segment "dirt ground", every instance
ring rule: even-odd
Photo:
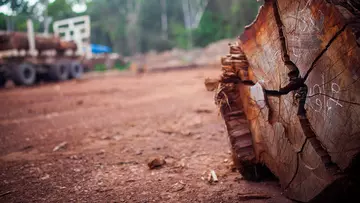
[[[54,84],[45,84],[29,88],[9,88],[0,90],[0,202],[207,202],[292,202],[282,196],[277,182],[252,183],[243,180],[239,174],[231,170],[231,164],[228,141],[224,124],[213,101],[213,93],[206,91],[203,82],[205,78],[218,75],[218,69],[202,68],[200,69],[148,74],[141,77],[131,75],[115,74],[88,76],[81,80]],[[149,160],[157,157],[164,158],[166,163],[162,168],[150,170],[147,164]],[[207,179],[210,170],[215,170],[220,182],[210,184]],[[258,194],[268,196],[268,199],[256,199]],[[244,198],[248,193],[251,198]]]

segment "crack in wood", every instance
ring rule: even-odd
[[[343,7],[353,14],[354,15],[360,15],[359,11],[360,9],[360,4],[358,0],[325,0],[329,3],[336,4],[334,5],[339,5]]]
[[[299,70],[297,66],[290,60],[290,56],[289,56],[283,29],[284,26],[280,16],[277,0],[274,0],[273,3],[273,8],[276,24],[278,28],[279,39],[281,44],[281,49],[282,55],[285,65],[289,70],[288,77],[289,75],[290,81],[295,80],[299,77]]]
[[[329,172],[334,173],[340,171],[339,167],[333,162],[332,163],[331,158],[327,150],[322,146],[320,141],[317,139],[315,131],[312,129],[311,124],[309,120],[306,115],[306,111],[305,106],[306,101],[308,92],[308,87],[304,84],[297,93],[298,95],[299,103],[298,116],[300,121],[301,127],[303,130],[306,137],[302,146],[299,152],[297,152],[297,166],[294,175],[291,180],[285,188],[285,189],[289,188],[291,184],[294,180],[298,172],[300,155],[303,151],[305,147],[309,140],[310,139],[314,139],[312,140],[314,141],[309,143],[314,147],[315,152],[320,156],[323,163],[325,167]],[[320,147],[315,147],[315,145],[319,146]],[[319,154],[323,154],[322,156]]]
[[[311,127],[310,121],[307,117],[306,112],[305,105],[307,98],[308,88],[305,84],[305,82],[318,61],[326,52],[331,45],[342,33],[346,28],[348,24],[346,24],[333,36],[325,47],[315,59],[312,63],[304,78],[301,78],[298,67],[291,61],[287,50],[286,41],[283,30],[284,25],[283,24],[280,15],[277,0],[274,0],[273,5],[274,15],[278,29],[279,34],[279,38],[281,45],[281,49],[284,65],[288,68],[289,84],[284,87],[278,90],[265,90],[265,99],[268,96],[274,96],[279,97],[283,95],[286,95],[293,91],[297,91],[296,92],[295,96],[299,103],[298,106],[298,116],[304,133],[306,137],[304,141],[300,150],[296,153],[297,157],[296,164],[296,169],[289,183],[285,186],[285,190],[288,189],[297,176],[299,169],[299,162],[300,156],[309,140],[309,139],[313,138],[315,143],[309,143],[312,144],[316,144],[321,147],[316,148],[313,146],[316,152],[320,157],[325,167],[329,172],[331,168],[333,172],[334,171],[339,171],[339,167],[334,163],[331,160],[329,153],[321,146],[321,142],[317,139],[314,131]],[[325,154],[322,156],[319,154]]]
[[[311,67],[309,69],[303,79],[297,75],[297,77],[291,77],[290,75],[290,80],[289,84],[279,90],[265,90],[266,93],[270,96],[280,96],[285,95],[293,91],[297,90],[303,86],[309,75],[311,73],[315,66],[318,61],[326,52],[331,45],[337,38],[346,28],[349,24],[345,24],[342,28],[342,29],[337,32],[322,51],[321,52],[315,59],[312,63]],[[295,66],[297,68],[295,64],[292,66],[293,62],[291,60],[287,61],[286,60],[285,56],[289,57],[288,56],[287,52],[284,56],[285,60],[285,64],[287,67],[293,67]],[[285,38],[280,37],[281,42],[283,39],[285,42]],[[287,62],[288,64],[287,66],[286,64]],[[289,69],[292,70],[294,69]]]
[[[295,91],[302,87],[307,79],[309,75],[315,67],[317,63],[336,39],[344,32],[347,26],[355,22],[349,22],[344,25],[330,40],[323,50],[319,54],[312,63],[309,69],[303,79],[299,74],[299,70],[297,66],[291,61],[289,56],[283,29],[284,26],[281,19],[279,10],[277,0],[275,0],[273,3],[274,16],[276,21],[277,27],[278,25],[279,38],[281,45],[282,56],[286,67],[288,68],[290,72],[288,74],[290,80],[289,84],[284,87],[277,90],[270,90],[264,89],[268,96],[274,96],[278,97],[290,93],[291,91]],[[343,102],[350,103],[347,100]],[[357,104],[359,103],[354,103]]]
[[[320,86],[324,86],[332,82],[344,73],[347,69],[345,66],[344,69],[343,69],[337,74],[332,78],[326,82],[320,85]],[[340,58],[339,58],[335,61],[333,63],[330,67],[328,67],[326,71],[323,72],[327,72],[331,70],[331,68],[332,68],[342,60],[341,56]],[[356,48],[360,46],[356,45],[352,47],[345,53],[344,54],[345,56],[353,51],[354,51],[355,47]],[[360,65],[359,68],[353,73],[356,74],[357,74],[360,69]],[[358,77],[357,81],[359,79]],[[343,91],[342,89],[341,91]]]
[[[298,114],[300,121],[301,125],[304,131],[304,133],[306,137],[304,141],[300,150],[296,153],[297,155],[297,164],[295,172],[293,176],[290,181],[285,188],[286,189],[288,189],[296,177],[298,173],[299,167],[299,163],[300,155],[303,151],[305,146],[308,141],[308,139],[312,137],[316,137],[315,133],[313,131],[309,131],[312,136],[308,136],[308,133],[306,133],[302,122],[301,121],[303,119],[309,122],[307,118],[306,117],[306,112],[305,107],[306,97],[308,89],[307,86],[303,86],[302,90],[298,92],[299,104]]]
[[[306,81],[309,75],[315,67],[315,66],[320,59],[326,52],[328,49],[337,38],[344,32],[346,28],[349,24],[350,23],[346,23],[340,30],[336,32],[334,36],[332,37],[325,47],[319,54],[312,63],[309,69],[305,75],[303,80]]]
[[[288,74],[289,78],[289,82],[286,86],[281,88],[277,91],[278,90],[266,90],[265,88],[265,92],[270,96],[278,96],[285,95],[291,92],[292,91],[297,90],[304,85],[304,80],[300,77],[300,73],[298,68],[294,62],[292,62],[288,53],[288,49],[286,43],[286,39],[284,33],[283,27],[284,27],[283,23],[281,19],[279,10],[277,0],[274,0],[272,5],[275,19],[278,30],[279,38],[281,45],[282,58],[284,62],[284,65],[288,68],[289,72]]]
[[[290,187],[291,183],[295,180],[297,173],[298,175],[299,167],[299,163],[300,157],[299,159],[300,153],[301,152],[298,152],[296,158],[296,169],[293,176],[292,177],[290,181],[284,188],[284,190],[286,190]],[[304,147],[305,145],[307,140],[305,140]]]

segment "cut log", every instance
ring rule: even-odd
[[[354,179],[359,180],[359,174],[349,172],[358,170],[360,149],[360,39],[360,9],[358,1],[349,1],[301,0],[297,1],[277,0],[266,0],[254,22],[245,29],[238,42],[230,47],[230,55],[222,59],[223,69],[222,80],[216,98],[217,103],[224,109],[222,113],[226,122],[232,146],[241,145],[249,148],[248,156],[241,156],[237,162],[246,161],[253,166],[264,164],[279,178],[282,187],[288,197],[295,200],[305,202],[328,199],[336,201],[345,196],[339,193],[349,180]],[[248,121],[240,123],[241,115],[232,120],[225,116],[233,111],[243,111]],[[247,127],[250,129],[250,133],[244,134],[238,132]],[[335,197],[333,191],[338,191]]]
[[[0,50],[9,50],[13,49],[24,50],[28,50],[29,48],[29,44],[28,40],[27,33],[17,32],[1,32],[0,35]],[[47,50],[52,50],[52,49],[60,51],[64,51],[69,49],[72,50],[76,50],[77,48],[76,43],[72,42],[64,41],[60,40],[60,38],[53,36],[46,37],[37,35],[35,38],[35,43],[36,49],[40,51]]]
[[[59,43],[57,48],[55,49],[62,51],[69,50],[73,50],[73,51],[77,50],[77,46],[75,42],[71,41],[65,41],[61,40]]]

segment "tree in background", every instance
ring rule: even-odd
[[[31,14],[33,10],[33,7],[29,6],[29,5],[28,1],[24,0],[0,0],[0,6],[7,6],[9,14],[11,15],[0,14],[0,25],[2,30],[12,31],[13,30],[22,30],[26,29],[26,19],[31,17]]]
[[[131,51],[130,46],[134,47],[135,46],[128,41],[130,33],[132,33],[134,29],[138,29],[134,23],[137,23],[139,14],[138,13],[138,9],[141,9],[139,3],[133,4],[136,0],[94,0],[88,3],[88,7],[87,14],[89,14],[91,18],[92,38],[92,42],[94,43],[107,45],[111,47],[116,51],[125,55],[130,55]],[[137,16],[133,17],[136,12]]]
[[[255,18],[258,12],[258,10],[262,2],[258,2],[253,0],[211,0],[208,5],[206,10],[197,29],[193,30],[193,36],[194,34],[193,43],[197,46],[203,47],[207,45],[212,42],[220,40],[226,38],[231,38],[235,37],[241,33],[246,25],[250,24]]]
[[[29,18],[33,19],[36,32],[42,32],[47,29],[46,19],[50,19],[54,21],[85,14],[91,16],[92,43],[101,44],[109,46],[115,51],[124,55],[133,55],[137,53],[143,53],[151,50],[162,51],[171,49],[175,47],[186,49],[206,46],[210,43],[226,38],[232,38],[241,33],[245,25],[253,21],[261,4],[253,0],[134,0],[56,0],[50,3],[50,0],[39,0],[35,5],[29,5],[28,0],[0,0],[0,3],[8,5],[14,14],[7,16],[0,13],[0,28],[21,31],[26,31],[26,19]],[[75,13],[72,9],[74,5],[86,2],[87,7],[87,11],[83,13]]]
[[[161,17],[162,37],[163,37],[165,41],[166,40],[168,39],[168,19],[167,15],[168,17],[167,10],[167,0],[161,0]]]
[[[79,0],[56,0],[51,2],[51,4],[49,0],[39,0],[31,5],[28,0],[0,0],[0,6],[7,6],[10,13],[8,15],[0,14],[0,30],[17,31],[26,31],[26,20],[31,19],[34,21],[35,31],[42,32],[52,30],[50,25],[52,21],[60,20],[66,18],[72,17],[80,15],[72,11],[72,6],[77,3],[79,3]]]
[[[201,47],[205,46],[212,42],[227,38],[233,38],[240,34],[245,26],[251,23],[256,17],[259,7],[263,3],[252,0],[217,0],[201,1],[183,0],[181,1],[167,0],[167,8],[168,28],[167,32],[168,36],[166,39],[162,38],[163,34],[162,23],[162,10],[161,1],[157,0],[148,0],[143,2],[139,18],[141,48],[140,52],[146,52],[150,50],[162,51],[176,47],[182,48]],[[200,21],[194,10],[201,12],[200,8],[203,3],[206,2],[206,8]],[[197,25],[193,26],[192,22]]]

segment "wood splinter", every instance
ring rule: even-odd
[[[210,183],[213,182],[218,182],[218,178],[214,170],[211,170],[209,174],[208,180]]]

